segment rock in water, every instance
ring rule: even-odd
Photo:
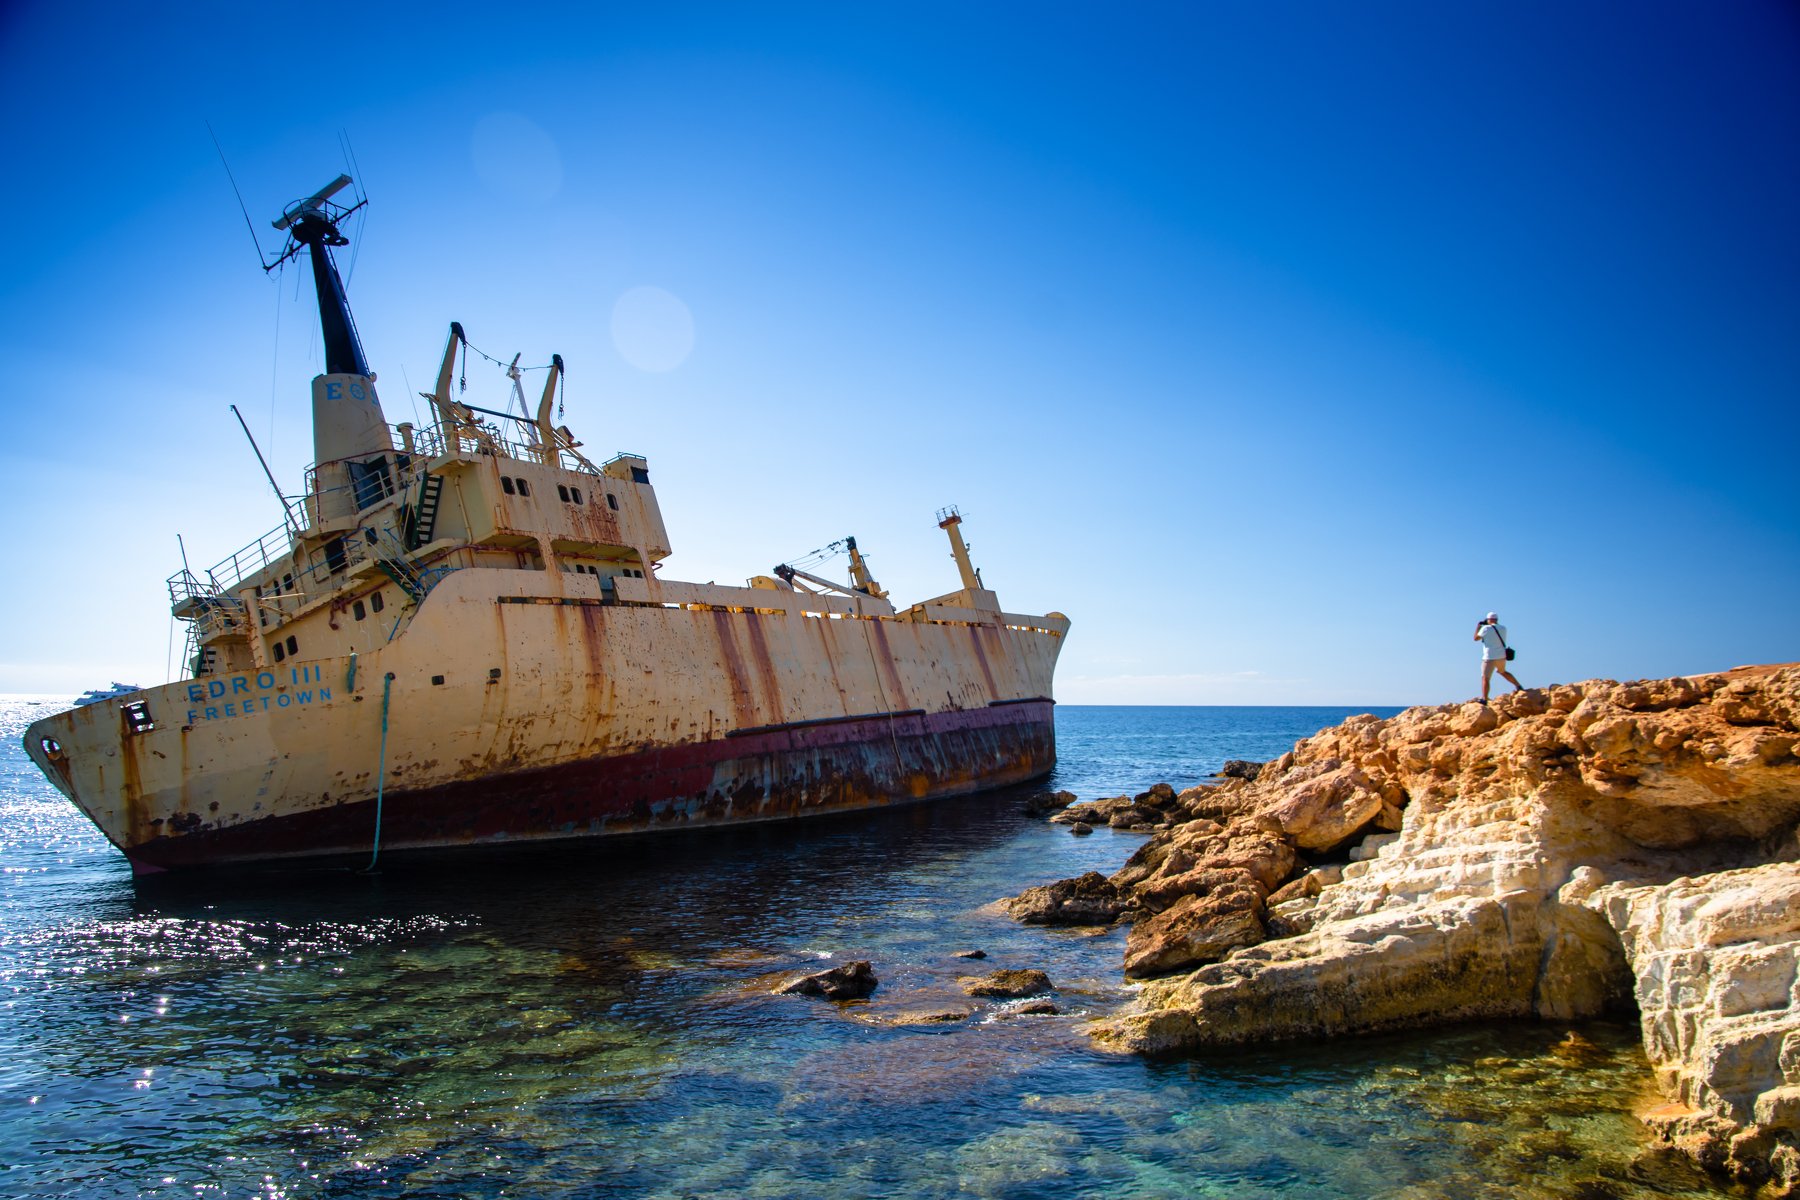
[[[833,1001],[865,998],[872,992],[879,982],[868,960],[856,960],[825,971],[796,977],[775,989],[775,994],[794,994],[820,996]]]
[[[1033,969],[1020,970],[998,970],[985,977],[963,977],[958,980],[966,994],[979,997],[1018,998],[1039,995],[1053,990],[1053,985],[1044,971]]]
[[[1029,798],[1026,803],[1026,813],[1033,815],[1057,812],[1075,803],[1078,798],[1075,794],[1065,790],[1052,793],[1044,792],[1038,793]]]
[[[1188,823],[1152,838],[1110,882],[1151,908],[1174,893],[1182,897],[1132,930],[1139,967],[1163,971],[1187,946],[1200,959],[1223,951],[1224,959],[1145,984],[1136,1009],[1093,1028],[1101,1045],[1143,1051],[1350,1034],[1494,1017],[1583,1018],[1636,999],[1647,1051],[1669,1104],[1648,1117],[1654,1129],[1703,1164],[1780,1195],[1800,1193],[1800,756],[1800,670],[1791,666],[1626,684],[1603,680],[1507,695],[1492,702],[1411,709],[1386,720],[1363,714],[1301,742],[1254,779],[1181,793]],[[1260,863],[1254,887],[1280,889],[1278,842],[1335,853],[1375,831],[1399,836],[1364,841],[1359,860],[1283,896],[1267,923],[1293,934],[1231,950],[1230,939],[1252,939],[1250,894],[1209,907],[1199,881],[1231,866],[1210,850],[1242,841],[1240,871]],[[1271,844],[1252,854],[1251,821],[1271,821]]]
[[[1109,924],[1136,906],[1105,877],[1096,872],[1087,872],[1082,876],[1028,889],[1004,903],[1007,913],[1026,924],[1086,925]]]
[[[1227,760],[1217,773],[1218,777],[1248,780],[1254,780],[1265,763],[1242,760]]]

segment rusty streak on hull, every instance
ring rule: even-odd
[[[737,737],[664,747],[385,795],[380,839],[384,849],[419,849],[578,839],[648,831],[765,821],[962,794],[1043,777],[1056,761],[1051,700],[1026,698],[979,709],[877,716],[743,732]],[[153,839],[129,848],[129,857],[139,870],[162,870],[235,862],[367,854],[375,836],[375,803],[365,798],[299,813]]]

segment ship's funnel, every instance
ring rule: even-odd
[[[322,521],[351,516],[389,494],[393,490],[392,437],[377,398],[373,381],[368,376],[351,374],[327,374],[313,379],[313,418],[315,446],[317,514]]]

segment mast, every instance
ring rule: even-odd
[[[340,175],[312,195],[289,206],[273,224],[288,233],[290,241],[270,269],[297,256],[303,247],[309,252],[325,346],[326,372],[313,379],[314,469],[311,517],[316,529],[330,533],[355,527],[357,514],[393,493],[396,483],[390,458],[394,445],[330,249],[348,244],[338,225],[365,202],[345,207],[331,200],[352,182],[348,175]]]
[[[355,208],[334,214],[329,199],[351,183],[351,177],[342,174],[311,196],[290,206],[273,224],[277,230],[286,230],[296,245],[308,248],[325,346],[326,373],[365,376],[371,375],[348,305],[347,296],[329,248],[348,245],[336,222]]]

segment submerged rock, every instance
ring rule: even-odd
[[[833,1001],[864,998],[873,992],[879,982],[868,960],[856,960],[825,971],[795,977],[774,989],[776,994],[793,994],[819,996]]]
[[[867,1023],[898,1028],[952,1024],[963,1021],[974,1015],[976,1010],[968,1005],[950,1004],[916,1004],[885,1010],[871,1010],[866,1006],[856,1006],[852,1011],[856,1018]]]

